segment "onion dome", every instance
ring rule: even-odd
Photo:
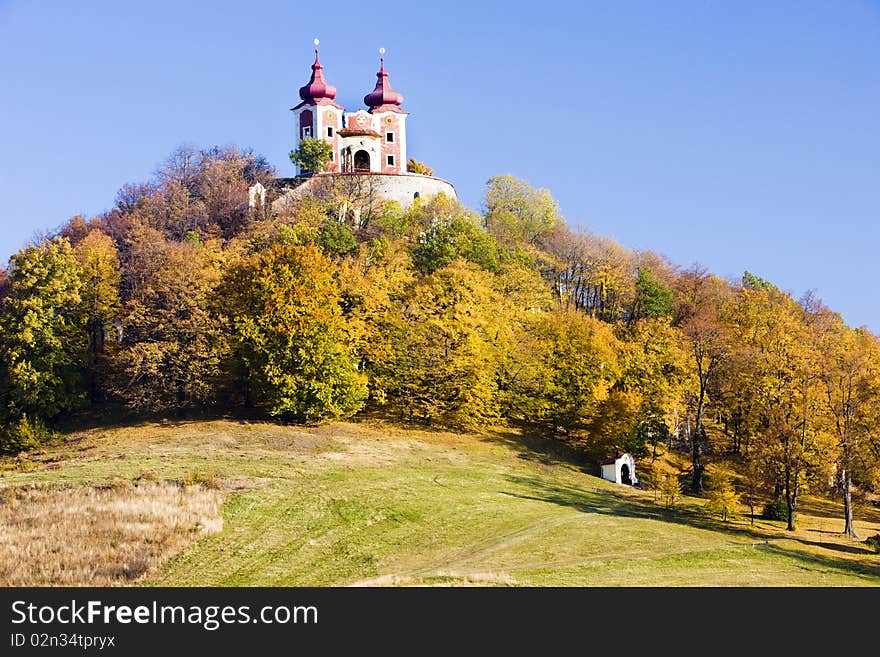
[[[364,103],[370,108],[370,112],[377,111],[394,111],[403,101],[403,96],[391,88],[387,72],[384,68],[384,56],[380,60],[380,69],[377,75],[377,81],[374,90],[364,98]]]
[[[318,50],[316,47],[315,51],[316,57],[315,62],[312,66],[312,74],[308,83],[299,89],[300,98],[307,104],[322,104],[322,101],[327,102],[331,102],[335,97],[337,92],[335,87],[327,83],[323,75],[323,67],[320,62],[318,56]]]

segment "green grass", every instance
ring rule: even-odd
[[[143,583],[150,585],[196,585],[277,586],[367,584],[592,585],[880,585],[880,557],[863,544],[842,537],[836,505],[819,501],[807,506],[797,533],[786,533],[779,524],[759,520],[753,529],[742,516],[727,524],[704,514],[700,500],[686,499],[678,509],[665,510],[651,493],[608,484],[561,459],[527,450],[512,432],[479,436],[409,431],[376,423],[340,424],[310,429],[259,423],[215,421],[186,423],[154,423],[75,434],[29,459],[38,469],[21,468],[7,458],[0,482],[3,488],[35,482],[92,483],[134,479],[148,469],[157,480],[183,480],[198,473],[216,473],[226,496],[223,530],[191,545]],[[880,530],[880,518],[863,509],[857,528],[863,537]]]

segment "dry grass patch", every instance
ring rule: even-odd
[[[349,586],[356,587],[374,587],[397,586],[430,587],[466,587],[489,586],[516,586],[517,582],[509,575],[505,573],[464,573],[453,571],[448,572],[438,571],[435,575],[420,577],[393,575],[385,575],[372,579],[360,581]]]
[[[0,586],[46,585],[91,586],[130,584],[154,572],[162,562],[204,534],[220,532],[223,522],[220,514],[222,495],[219,491],[200,486],[181,487],[171,483],[145,482],[135,487],[120,481],[119,485],[59,487],[39,486],[4,491],[0,506]]]

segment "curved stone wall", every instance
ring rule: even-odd
[[[290,199],[296,198],[322,182],[328,182],[335,179],[341,182],[348,180],[357,180],[368,181],[372,192],[388,200],[396,201],[402,205],[404,209],[409,208],[417,197],[426,198],[442,193],[456,200],[457,198],[454,186],[448,181],[435,177],[412,173],[398,174],[363,173],[323,173],[311,177],[298,186],[277,199],[275,203],[283,205]]]

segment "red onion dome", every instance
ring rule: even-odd
[[[318,50],[315,49],[316,57],[315,62],[312,66],[312,74],[309,83],[299,89],[299,94],[301,99],[306,102],[319,102],[324,99],[332,101],[335,98],[337,91],[335,87],[327,83],[323,75],[323,67],[318,58]]]
[[[380,58],[380,70],[377,74],[377,81],[374,90],[364,98],[364,103],[373,110],[381,108],[385,106],[398,106],[402,104],[403,100],[403,96],[391,88],[388,78],[388,74],[384,68],[384,58]]]

